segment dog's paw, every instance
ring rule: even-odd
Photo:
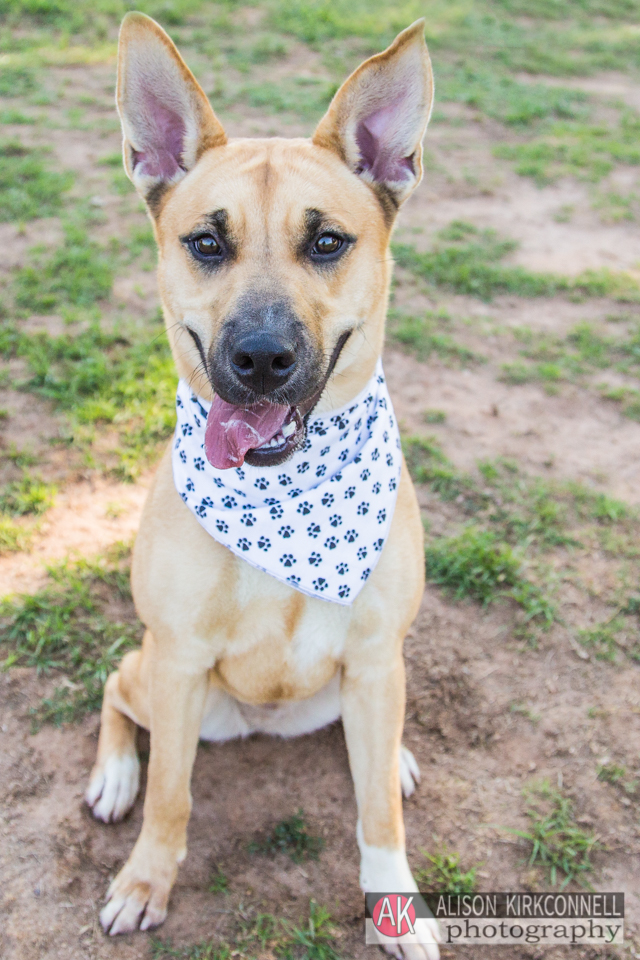
[[[168,902],[177,866],[172,869],[138,869],[133,855],[110,885],[107,896],[107,902],[100,914],[100,922],[105,933],[113,936],[134,931],[139,929],[144,931],[162,924],[166,917]]]
[[[438,945],[441,940],[441,934],[439,926],[435,919],[418,919],[415,924],[416,930],[422,939],[429,942],[417,943],[380,943],[385,952],[398,960],[439,960],[440,956]]]
[[[133,805],[139,790],[140,766],[137,754],[111,755],[103,766],[96,764],[92,772],[89,785],[85,794],[85,799],[96,818],[108,823],[121,820]]]
[[[398,960],[439,960],[440,956],[438,945],[441,940],[441,934],[439,926],[435,919],[418,919],[416,923],[416,930],[419,931],[422,924],[422,939],[433,941],[423,943],[383,944],[383,950]]]
[[[420,771],[417,762],[409,749],[402,745],[400,749],[400,776],[402,792],[405,798],[410,797],[414,792],[416,787],[420,782]]]

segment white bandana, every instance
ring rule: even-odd
[[[302,447],[281,466],[216,469],[208,462],[204,450],[205,426],[210,403],[196,396],[184,380],[179,381],[177,396],[177,422],[172,459],[174,482],[181,497],[208,533],[242,559],[307,594],[346,605],[352,603],[378,562],[389,529],[395,504],[401,468],[400,438],[380,360],[375,373],[362,392],[345,408],[308,419],[307,437]]]

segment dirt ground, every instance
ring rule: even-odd
[[[530,876],[522,842],[502,828],[527,828],[521,789],[534,779],[548,778],[575,798],[577,820],[601,838],[592,881],[598,890],[625,891],[627,944],[621,950],[500,947],[503,960],[640,957],[640,812],[637,799],[596,778],[597,765],[614,760],[640,776],[640,691],[638,663],[611,665],[581,655],[568,625],[556,624],[533,649],[515,638],[510,609],[454,602],[430,586],[406,644],[408,687],[405,740],[421,765],[422,784],[404,806],[409,858],[415,869],[426,864],[420,849],[446,844],[468,866],[477,865],[480,890],[525,890],[545,882]],[[347,960],[379,955],[362,944],[363,905],[357,882],[356,813],[342,729],[335,725],[314,735],[287,742],[260,736],[222,745],[201,745],[195,766],[189,855],[180,872],[161,937],[180,947],[224,936],[248,906],[297,919],[307,914],[310,897],[327,906],[338,925],[338,951]],[[6,960],[148,960],[153,953],[147,933],[107,939],[96,919],[108,882],[126,858],[140,828],[144,790],[124,823],[107,826],[92,820],[82,798],[97,745],[98,715],[61,728],[46,726],[32,735],[29,711],[51,689],[54,679],[17,667],[0,674],[0,957]],[[390,345],[385,352],[385,368],[397,415],[407,433],[435,434],[455,466],[470,470],[479,458],[512,457],[529,473],[581,481],[634,504],[640,503],[640,426],[585,386],[570,385],[552,395],[536,384],[513,386],[498,379],[499,364],[510,357],[510,340],[484,335],[482,322],[564,332],[579,320],[599,318],[610,307],[598,300],[496,298],[489,304],[463,296],[442,294],[434,303],[401,271],[394,303],[410,308],[445,306],[454,315],[472,319],[457,337],[489,358],[483,365],[447,366],[436,358],[424,363]],[[426,142],[435,161],[402,216],[398,236],[426,249],[437,230],[456,218],[491,228],[520,241],[511,263],[573,275],[592,267],[638,270],[640,235],[634,222],[603,225],[591,208],[586,186],[570,180],[540,190],[491,157],[491,145],[501,133],[458,107],[459,125],[434,124]],[[59,499],[43,519],[30,552],[0,555],[0,595],[38,590],[45,580],[45,564],[68,555],[90,556],[134,535],[151,474],[134,484],[118,483],[69,459],[46,443],[59,424],[49,405],[16,390],[1,389],[0,406],[9,409],[3,444],[28,435],[35,450],[48,450],[43,472],[60,483]],[[119,149],[119,134],[114,123],[95,140],[89,129],[27,127],[18,131],[25,142],[48,142],[63,166],[75,168],[103,202],[106,221],[97,230],[106,237],[143,218],[132,199],[111,196],[97,158]],[[296,865],[281,854],[271,859],[247,852],[250,840],[300,808],[327,845],[318,861]],[[52,78],[91,91],[98,103],[86,108],[86,119],[111,117],[113,62],[52,69]],[[584,560],[582,575],[593,588],[587,596],[565,585],[564,603],[575,606],[576,622],[591,623],[599,612],[598,583],[609,575],[605,560],[596,551]],[[21,228],[2,224],[0,236],[8,252],[3,271],[22,261],[32,243],[56,237],[55,225],[34,221]],[[116,283],[117,298],[132,311],[155,298],[152,272],[125,273]],[[275,132],[278,122],[255,111],[223,118],[232,136]],[[446,529],[446,507],[425,488],[418,493],[432,530]],[[597,81],[638,103],[640,89],[612,74]],[[207,892],[210,874],[219,870],[229,878],[228,894]],[[444,957],[492,957],[496,950],[459,948]],[[424,410],[436,408],[446,414],[445,423],[425,426]],[[556,223],[554,213],[570,203],[576,212],[570,223]],[[301,52],[293,45],[282,69],[296,70]],[[305,125],[290,123],[284,133],[307,132]],[[637,180],[637,173],[625,169],[618,176]],[[148,736],[140,734],[143,757],[148,749]],[[511,707],[526,703],[529,716]],[[473,166],[473,183],[462,173]]]

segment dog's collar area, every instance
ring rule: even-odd
[[[306,594],[342,604],[350,604],[367,582],[384,548],[394,510],[401,469],[400,438],[380,362],[364,390],[345,407],[316,416],[308,412],[304,442],[281,467],[255,466],[246,460],[244,466],[217,470],[206,457],[204,441],[209,405],[194,394],[184,380],[179,383],[177,401],[177,423],[173,453],[173,477],[180,496],[202,526],[213,537],[242,559]]]

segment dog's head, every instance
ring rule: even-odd
[[[117,100],[123,128],[125,170],[151,213],[159,249],[159,281],[169,335],[179,372],[205,399],[213,398],[205,439],[207,456],[215,466],[274,465],[285,461],[304,439],[305,418],[322,397],[325,408],[341,405],[357,394],[371,376],[382,347],[390,270],[388,245],[397,209],[422,179],[422,143],[433,99],[433,83],[422,20],[402,32],[387,50],[363,63],[339,89],[312,139],[228,139],[206,97],[169,38],[155,22],[142,14],[127,14],[121,28]]]

